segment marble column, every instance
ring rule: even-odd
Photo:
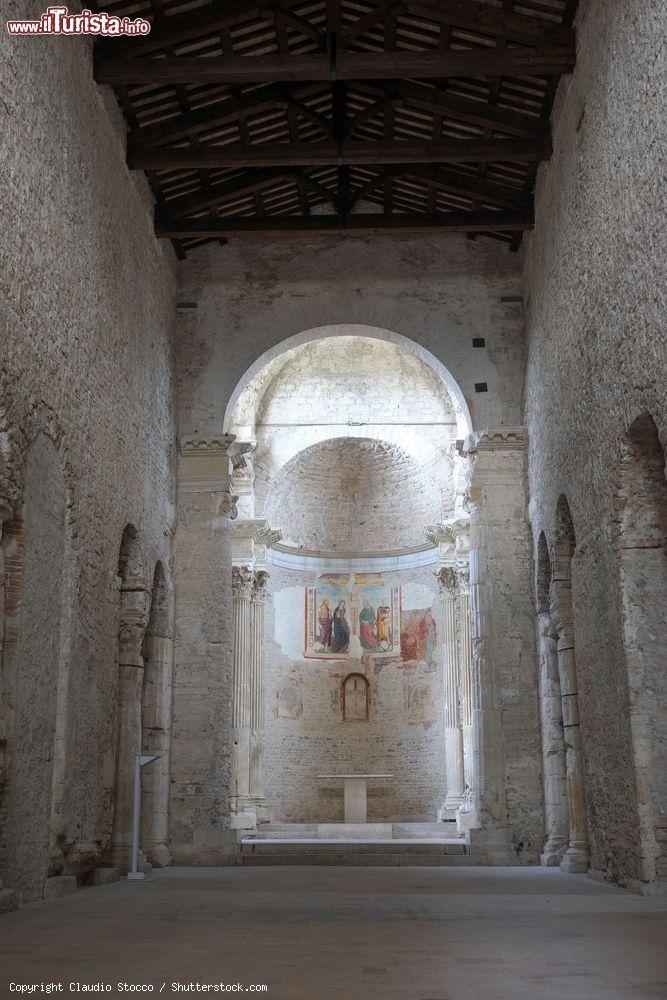
[[[560,567],[557,560],[550,590],[550,607],[551,617],[558,634],[557,653],[560,684],[566,761],[566,779],[569,825],[569,844],[560,864],[561,870],[573,873],[583,873],[589,871],[590,857],[586,810],[585,783],[578,701],[570,572],[569,568]]]
[[[250,680],[252,667],[253,639],[251,623],[251,600],[255,574],[251,568],[246,566],[232,566],[232,579],[234,642],[232,692],[232,770],[231,803],[233,812],[240,813],[250,811],[250,750],[251,728],[251,701]]]
[[[170,826],[170,850],[174,864],[216,865],[225,863],[236,853],[236,835],[230,824],[233,634],[231,532],[230,523],[237,516],[236,499],[230,488],[229,446],[234,442],[234,435],[208,434],[181,439],[178,469],[178,517],[174,545],[174,587],[178,597],[175,608]]]
[[[473,660],[470,609],[469,569],[461,567],[456,574],[456,598],[459,629],[460,699],[460,709],[463,755],[464,794],[456,816],[458,829],[461,834],[470,827],[473,808],[472,791],[474,781],[473,774],[474,761],[473,750],[472,705],[472,666]]]
[[[565,749],[557,648],[557,634],[548,611],[538,614],[538,648],[540,672],[539,681],[545,823],[546,838],[540,858],[541,864],[545,866],[558,866],[568,845],[569,837],[569,827],[565,770]]]
[[[443,608],[443,665],[445,725],[445,740],[447,787],[446,796],[442,812],[445,819],[454,819],[457,808],[462,804],[464,790],[463,749],[459,704],[460,692],[459,649],[457,621],[456,593],[455,589],[456,581],[454,569],[450,567],[443,567],[436,573],[439,582]]]
[[[263,764],[265,715],[264,704],[264,623],[266,588],[269,573],[261,570],[255,573],[251,597],[251,657],[250,680],[250,732],[249,786],[251,802],[259,822],[268,821],[269,817],[266,801]]]

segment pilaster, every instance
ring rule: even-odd
[[[174,550],[174,580],[178,596],[175,625],[173,742],[176,749],[172,766],[171,847],[175,863],[220,864],[230,860],[235,851],[235,835],[229,829],[230,808],[233,629],[230,522],[237,516],[236,497],[231,489],[229,448],[235,440],[232,434],[193,435],[181,441],[178,468],[178,519]]]

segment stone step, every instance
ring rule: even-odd
[[[245,855],[314,854],[420,854],[460,856],[468,853],[468,846],[464,841],[422,840],[369,840],[365,841],[353,840],[321,840],[313,839],[258,841],[243,838],[241,842],[241,853]]]
[[[474,864],[469,854],[459,855],[406,853],[321,853],[241,854],[238,859],[239,864],[246,866],[324,865],[359,866],[458,866]]]
[[[243,865],[321,865],[420,866],[467,865],[472,863],[468,845],[461,840],[408,839],[366,841],[352,840],[348,841],[308,839],[303,838],[288,840],[278,838],[258,841],[244,838],[241,842],[241,852],[237,861]]]
[[[305,824],[273,822],[267,824],[261,824],[256,830],[243,832],[243,839],[263,840],[317,838],[318,834],[318,824]],[[456,823],[447,821],[428,823],[392,823],[392,839],[456,839]]]

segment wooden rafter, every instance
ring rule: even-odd
[[[334,63],[329,56],[321,54],[214,57],[169,57],[162,59],[107,59],[97,62],[94,75],[98,83],[121,85],[208,84],[222,83],[241,84],[268,82],[393,79],[405,77],[438,78],[450,76],[479,76],[494,77],[502,75],[531,76],[558,74],[570,71],[574,65],[574,51],[568,46],[535,49],[515,48],[502,50],[481,48],[440,52],[338,53]]]
[[[526,213],[476,212],[472,219],[469,213],[442,213],[429,216],[401,214],[390,216],[379,214],[360,214],[343,217],[339,215],[311,216],[307,218],[295,216],[258,218],[238,218],[176,219],[160,216],[156,219],[156,232],[158,236],[169,238],[196,237],[217,238],[221,236],[258,235],[271,234],[285,236],[313,233],[334,233],[347,232],[358,235],[366,235],[383,232],[405,233],[436,232],[458,233],[468,231],[472,225],[476,231],[524,231],[533,227],[532,215]]]
[[[302,235],[307,233],[458,232],[490,234],[516,248],[532,217],[532,190],[538,163],[550,155],[549,114],[559,76],[574,68],[575,54],[573,23],[577,0],[289,0],[202,0],[187,12],[173,0],[110,0],[115,14],[148,17],[153,24],[149,36],[98,41],[95,52],[95,79],[113,86],[129,123],[128,164],[146,171],[157,205],[157,234],[172,239],[179,254],[212,238],[222,242],[238,234]]]

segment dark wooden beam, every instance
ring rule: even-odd
[[[417,166],[396,169],[396,175],[416,182],[430,188],[468,197],[474,197],[511,210],[522,211],[530,211],[533,201],[532,196],[519,189],[514,189],[508,186],[485,180],[480,180],[475,176],[468,176],[441,167]]]
[[[128,137],[128,146],[140,145],[163,144],[180,140],[212,129],[219,125],[235,121],[240,114],[259,112],[284,105],[285,101],[285,87],[277,85],[266,85],[255,89],[246,96],[228,98],[197,110],[175,115],[148,126],[131,128]]]
[[[437,213],[430,215],[397,214],[390,216],[378,214],[351,214],[345,219],[338,216],[280,216],[233,218],[177,219],[161,216],[156,217],[156,235],[161,238],[212,238],[249,235],[302,236],[310,233],[327,234],[371,235],[377,233],[434,232],[453,233],[473,231],[478,232],[503,232],[522,231],[532,228],[533,221],[530,213],[485,212],[481,213]]]
[[[414,81],[400,80],[394,84],[394,91],[407,107],[413,107],[441,117],[447,117],[485,128],[489,128],[518,137],[538,136],[547,134],[548,128],[538,115],[532,116],[494,106],[484,102],[458,96],[438,89],[430,85]]]
[[[406,8],[406,4],[401,0],[384,0],[384,2],[380,3],[370,12],[350,24],[346,25],[341,38],[342,45],[346,46],[356,38],[362,35],[380,21],[384,21],[389,14],[403,13]]]
[[[464,28],[482,35],[535,45],[559,45],[570,48],[574,45],[574,33],[571,28],[537,18],[510,12],[470,0],[406,0],[407,13],[413,13],[447,25]]]
[[[202,146],[198,147],[141,149],[129,152],[128,161],[131,169],[171,170],[187,168],[207,169],[240,167],[362,165],[516,161],[530,162],[547,159],[551,152],[549,140],[541,139],[476,139],[444,140],[437,142],[349,142],[341,149],[334,143],[290,143],[246,145]]]
[[[205,37],[218,35],[238,22],[255,15],[258,20],[263,17],[260,10],[262,6],[261,0],[214,0],[214,2],[202,8],[166,17],[158,23],[154,23],[149,35],[126,38],[101,39],[96,43],[95,50],[101,57],[133,58],[157,52],[170,46],[177,46],[193,42]],[[277,7],[288,9],[300,0],[283,0]]]
[[[440,78],[451,76],[479,76],[492,77],[509,74],[515,76],[552,75],[570,71],[574,66],[574,49],[564,46],[537,49],[511,48],[501,50],[480,48],[476,49],[433,51],[393,51],[374,53],[338,52],[334,60],[323,54],[210,57],[170,57],[159,59],[103,59],[95,65],[95,80],[101,84],[159,86],[175,84],[203,85],[217,83],[241,84],[276,82],[382,79],[395,79],[403,77]]]
[[[209,188],[163,202],[166,210],[172,216],[186,216],[217,205],[255,194],[282,181],[291,176],[297,177],[300,173],[298,169],[288,170],[277,168],[267,168],[238,176],[215,184],[211,184]]]

